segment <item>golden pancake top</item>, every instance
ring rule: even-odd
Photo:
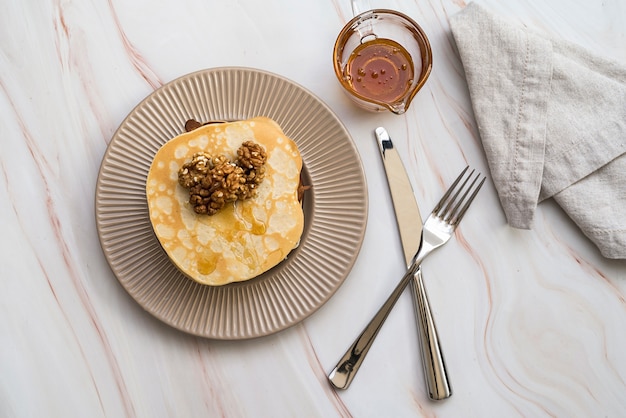
[[[155,156],[147,177],[146,191],[150,217],[156,236],[173,263],[186,275],[203,284],[218,285],[247,280],[257,276],[281,262],[298,243],[304,227],[304,216],[298,197],[302,159],[295,143],[284,135],[279,125],[269,118],[260,117],[252,119],[228,123],[207,125],[177,136],[162,146]],[[205,152],[211,155],[223,155],[235,161],[237,149],[246,141],[252,141],[262,146],[266,152],[265,177],[258,187],[255,197],[230,203],[214,215],[196,214],[189,201],[189,191],[178,183],[178,171],[196,152]]]

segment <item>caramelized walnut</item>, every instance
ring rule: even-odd
[[[200,182],[208,173],[211,169],[212,164],[211,157],[208,153],[200,152],[193,155],[191,161],[183,165],[183,167],[179,170],[178,177],[179,184],[186,188],[190,188]]]
[[[267,159],[266,151],[259,145],[251,141],[244,141],[237,151],[238,160],[238,164],[245,169],[252,170],[260,167],[264,165]]]
[[[241,194],[246,182],[243,169],[223,156],[220,156],[215,159],[214,166],[212,173],[212,183],[220,185],[220,190],[224,193],[219,195],[219,199],[221,199],[225,202],[232,202],[238,199]]]
[[[245,188],[241,191],[245,199],[250,198],[255,196],[258,185],[260,185],[265,176],[265,167],[264,165],[267,159],[267,155],[265,151],[260,145],[250,141],[245,141],[237,151],[238,159],[238,165],[244,169],[245,181]]]
[[[212,215],[216,213],[224,207],[226,203],[248,199],[255,196],[258,185],[262,182],[265,172],[264,164],[267,158],[266,152],[260,145],[250,141],[245,141],[237,151],[238,158],[236,164],[223,155],[219,155],[213,158],[209,154],[202,152],[194,154],[190,162],[183,164],[178,173],[179,185],[189,189],[190,197],[189,201],[196,213]]]

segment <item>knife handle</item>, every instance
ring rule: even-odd
[[[424,286],[420,267],[414,275],[411,284],[415,310],[419,333],[422,356],[422,361],[429,398],[433,400],[441,400],[449,397],[453,394],[448,378],[444,358],[440,347],[438,334],[431,311],[427,295]]]

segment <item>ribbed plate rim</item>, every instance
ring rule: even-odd
[[[233,340],[254,338],[273,334],[297,324],[315,312],[333,295],[346,278],[355,263],[364,238],[368,209],[366,178],[357,148],[344,125],[325,103],[304,87],[284,77],[267,71],[244,67],[220,67],[202,70],[179,77],[151,93],[132,110],[116,130],[103,157],[97,180],[95,200],[96,223],[101,246],[106,259],[121,285],[143,309],[170,326],[190,334],[214,339]],[[255,279],[217,288],[198,284],[187,278],[173,266],[160,246],[149,224],[145,194],[145,177],[154,153],[166,141],[181,132],[185,119],[247,119],[255,116],[266,116],[275,119],[299,146],[308,178],[313,183],[305,201],[306,223],[300,246],[281,264]],[[317,128],[321,137],[312,138],[312,128]],[[145,275],[159,268],[159,277]],[[129,229],[136,235],[128,236]]]

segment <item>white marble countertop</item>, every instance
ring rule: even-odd
[[[488,173],[462,69],[448,25],[449,17],[465,7],[463,0],[371,1],[372,7],[395,8],[420,22],[432,42],[434,61],[432,76],[404,116],[366,113],[350,103],[334,78],[330,59],[334,38],[351,15],[349,0],[299,2],[282,0],[123,2],[29,1],[7,0],[0,6],[0,218],[0,415],[4,417],[403,417],[407,416],[474,417],[548,416],[571,417],[617,417],[626,414],[626,261],[607,260],[552,201],[540,203],[533,231],[521,231],[508,227],[490,177],[451,243],[424,262],[425,280],[455,393],[447,401],[433,402],[426,397],[412,304],[408,292],[402,295],[349,390],[333,391],[325,377],[403,274],[402,254],[372,129],[384,124],[402,151],[422,210],[430,208],[462,166],[468,163]],[[115,130],[135,105],[156,88],[180,76],[203,68],[244,65],[285,76],[315,93],[339,116],[356,143],[366,170],[369,198],[369,215],[365,239],[355,266],[335,295],[310,318],[278,334],[246,341],[214,341],[188,335],[165,325],[144,311],[122,288],[102,255],[94,218],[94,193],[100,161]],[[480,1],[495,12],[626,63],[626,4],[621,0],[594,1],[536,0],[510,2]]]

